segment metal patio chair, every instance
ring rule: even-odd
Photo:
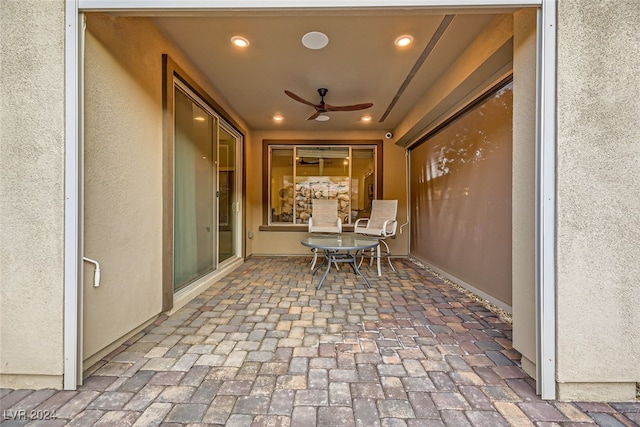
[[[354,232],[371,237],[377,238],[380,244],[375,249],[375,253],[371,252],[368,256],[372,265],[373,259],[377,258],[377,266],[378,276],[381,276],[381,266],[380,261],[381,257],[387,258],[389,264],[393,271],[396,271],[391,262],[391,256],[388,244],[384,241],[388,237],[395,236],[397,227],[397,219],[396,221],[398,200],[373,200],[370,218],[361,218],[356,221],[354,227]],[[385,246],[385,252],[381,252],[381,245]],[[364,258],[364,253],[360,263],[361,264]]]
[[[312,213],[308,223],[308,232],[316,234],[338,234],[342,232],[342,222],[338,214],[338,199],[314,199],[312,202]],[[318,255],[318,249],[312,249],[314,255],[310,270],[313,270],[317,261]]]

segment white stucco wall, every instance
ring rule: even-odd
[[[64,181],[64,6],[63,0],[53,1],[0,1],[0,179],[0,387],[28,388],[61,387],[63,363]]]
[[[634,383],[640,381],[640,94],[638,79],[640,69],[640,8],[637,0],[565,0],[558,3],[558,69],[557,210],[557,371],[559,397],[563,399],[630,400],[634,398]]]

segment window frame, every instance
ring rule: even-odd
[[[270,162],[270,149],[272,146],[283,147],[306,146],[313,146],[346,147],[358,148],[358,146],[375,146],[375,160],[376,188],[375,199],[381,199],[383,194],[383,140],[377,140],[288,140],[264,139],[262,146],[262,222],[261,231],[304,231],[308,229],[308,224],[286,224],[280,223],[271,225],[269,222],[270,198],[270,181],[271,177]],[[345,225],[342,229],[348,229],[353,227],[353,225]]]

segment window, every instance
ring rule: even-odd
[[[265,141],[264,148],[267,176],[265,176],[267,201],[266,221],[267,225],[306,225],[312,212],[312,200],[317,199],[337,199],[339,215],[345,225],[353,224],[358,217],[368,217],[372,200],[381,192],[381,183],[378,179],[381,175],[381,141],[363,141],[338,143],[322,141],[303,141],[297,142]]]

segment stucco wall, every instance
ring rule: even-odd
[[[535,252],[536,245],[535,236],[535,203],[536,131],[536,77],[537,65],[536,50],[537,46],[536,9],[524,9],[514,14],[514,47],[513,84],[514,90],[513,113],[512,216],[512,280],[513,336],[513,345],[522,355],[522,367],[535,379],[536,341]]]
[[[640,381],[640,199],[640,86],[637,79],[640,66],[640,9],[636,0],[565,0],[558,3],[558,106],[557,167],[557,370],[560,399],[633,399],[635,382]]]
[[[0,157],[0,387],[61,387],[63,362],[64,188],[64,1],[1,1],[0,7]]]
[[[84,315],[83,354],[85,359],[161,312],[162,164],[161,62],[157,36],[146,21],[132,29],[125,20],[112,21],[104,16],[88,15],[85,57],[85,160],[84,254],[101,263],[101,287],[93,288],[93,266],[86,264],[84,271]],[[113,31],[116,24],[120,32]]]
[[[397,199],[399,204],[397,218],[400,225],[406,221],[407,209],[405,179],[406,170],[404,148],[398,146],[391,140],[386,140],[381,132],[368,131],[338,132],[311,132],[257,131],[252,134],[252,142],[246,146],[246,164],[250,165],[246,170],[247,190],[247,233],[252,232],[254,238],[247,240],[247,254],[254,254],[258,255],[267,254],[310,254],[310,250],[300,244],[301,239],[307,236],[308,232],[291,232],[259,231],[263,221],[262,208],[262,184],[263,180],[262,161],[262,140],[267,139],[283,139],[287,140],[304,139],[335,140],[355,140],[359,139],[372,140],[383,140],[383,154],[384,158],[383,175],[383,198],[388,199]],[[392,255],[408,255],[408,231],[405,227],[401,235],[399,228],[395,239],[391,238],[387,239]]]
[[[85,264],[84,287],[84,349],[85,369],[99,356],[109,351],[117,341],[162,311],[162,179],[163,175],[162,162],[163,127],[162,120],[162,54],[167,53],[215,100],[224,103],[212,86],[156,27],[150,19],[119,17],[103,14],[87,14],[87,30],[85,64],[85,159],[84,254],[101,262],[101,287],[93,288],[93,266]]]

